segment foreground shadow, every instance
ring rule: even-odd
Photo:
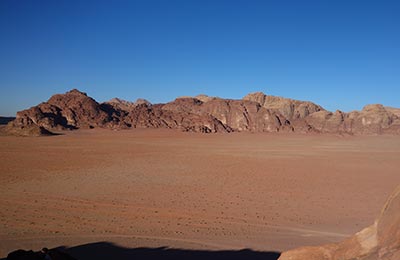
[[[62,251],[79,260],[91,259],[102,260],[116,259],[123,260],[141,259],[152,260],[188,260],[186,259],[197,260],[203,259],[210,260],[262,260],[277,260],[281,254],[277,252],[262,252],[245,249],[236,251],[232,250],[217,251],[199,250],[174,249],[165,247],[155,248],[124,248],[108,242],[100,242],[96,243],[87,244],[69,248],[64,247],[56,248],[61,251]]]

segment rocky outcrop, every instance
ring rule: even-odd
[[[304,118],[313,113],[320,111],[325,111],[322,107],[311,102],[305,101],[294,100],[286,98],[266,95],[261,92],[254,92],[256,93],[251,93],[245,96],[242,100],[247,100],[254,101],[258,103],[262,106],[269,110],[274,111],[284,116],[287,120],[299,119]]]
[[[77,90],[73,90],[63,94],[58,94],[51,97],[48,101],[26,110],[18,112],[16,118],[10,126],[14,129],[32,128],[34,127],[52,130],[59,130],[85,128],[92,128],[96,127],[120,129],[129,128],[167,128],[180,129],[184,131],[202,132],[206,133],[217,132],[229,132],[233,130],[230,127],[226,126],[210,115],[190,111],[190,107],[196,108],[193,102],[202,102],[196,99],[192,99],[192,103],[188,102],[188,107],[183,107],[185,103],[177,100],[176,104],[172,102],[166,105],[151,105],[148,101],[139,99],[135,102],[130,102],[116,99],[100,104],[93,99],[89,97],[84,93]]]
[[[26,125],[20,125],[16,126],[11,123],[11,124],[8,125],[0,129],[0,134],[10,135],[19,136],[45,136],[54,135],[53,133],[43,127],[34,124]]]
[[[400,108],[388,107],[384,107],[388,112],[392,113],[400,118]]]
[[[201,94],[196,96],[195,97],[195,98],[203,102],[207,102],[211,100],[218,98],[216,97],[211,97],[207,95]]]
[[[293,130],[290,126],[289,122],[281,115],[264,108],[260,104],[256,102],[245,100],[235,100],[216,98],[208,99],[204,102],[195,98],[179,98],[174,101],[166,104],[161,108],[165,111],[170,111],[174,113],[183,113],[194,114],[202,117],[206,116],[210,116],[221,122],[224,126],[229,128],[234,131],[271,132],[275,132],[283,130]]]
[[[82,92],[75,89],[63,94],[53,95],[49,100],[29,109],[18,112],[16,118],[9,126],[18,129],[23,129],[37,127],[52,131],[83,128],[93,128],[98,127],[116,129],[141,128],[167,128],[206,133],[240,131],[261,132],[280,132],[284,131],[303,133],[315,132],[320,133],[349,134],[400,134],[400,119],[396,108],[386,108],[381,105],[367,105],[363,110],[346,113],[339,111],[332,113],[311,102],[295,100],[285,98],[266,95],[260,92],[249,94],[240,100],[225,99],[203,95],[192,97],[180,97],[171,102],[164,104],[153,104],[141,98],[134,102],[127,101],[116,98],[100,104]]]
[[[229,126],[225,125],[215,118],[209,115],[200,113],[193,113],[190,108],[185,109],[182,102],[178,101],[178,103],[183,105],[181,107],[173,103],[166,105],[151,105],[143,104],[138,106],[133,110],[129,112],[123,120],[128,125],[133,128],[160,128],[179,129],[183,131],[192,132],[212,133],[219,132],[231,132],[232,130]]]
[[[328,133],[351,133],[351,129],[347,129],[348,121],[345,122],[346,114],[338,110],[334,113],[324,110],[322,110],[317,112],[310,114],[305,120],[312,128],[319,132]]]
[[[292,130],[289,123],[286,118],[279,114],[262,107],[259,103],[246,100],[236,100],[214,99],[204,104],[202,108],[203,111],[213,116],[225,124],[228,125],[236,131],[269,132],[277,132],[283,130]]]
[[[134,102],[128,101],[122,99],[116,98],[114,98],[104,103],[112,105],[115,108],[126,111],[130,111],[139,105],[143,104],[150,105],[152,104],[148,101],[144,99],[138,99]]]
[[[320,106],[308,101],[301,101],[266,95],[260,92],[249,94],[242,99],[247,100],[251,100],[257,102],[264,107],[270,110],[278,113],[284,116],[291,124],[293,128],[298,132],[310,132],[310,131],[322,133],[349,134],[385,134],[383,133],[395,134],[400,133],[400,109],[384,107],[378,104],[365,106],[361,111],[354,111],[349,113],[345,113],[341,111],[331,112],[327,111]]]
[[[342,242],[336,244],[332,244],[316,247],[305,247],[284,252],[278,260],[356,260],[400,260],[400,185],[390,197],[384,206],[379,216],[374,224],[364,229]]]
[[[67,129],[87,128],[100,127],[104,127],[113,122],[112,117],[109,111],[105,111],[95,100],[89,97],[84,93],[75,89],[63,94],[57,94],[51,97],[49,100],[29,109],[18,112],[13,123],[16,127],[31,125],[36,125],[45,128],[49,130],[54,129],[62,130]]]
[[[348,114],[348,118],[351,119],[351,129],[353,133],[360,134],[371,134],[375,133],[380,134],[382,133],[392,125],[400,123],[398,117],[394,114],[386,110],[382,105],[378,104],[368,105],[363,108],[360,112],[356,111]]]
[[[321,132],[334,133],[364,134],[373,134],[396,133],[400,128],[400,117],[399,117],[381,105],[377,104],[375,105],[367,105],[360,111],[355,111],[348,113],[344,113],[340,111],[333,113],[326,111],[322,111],[316,112],[305,118],[306,122],[315,129]]]

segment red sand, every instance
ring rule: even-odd
[[[169,246],[179,248],[235,249],[242,248],[279,251],[305,245],[314,245],[341,240],[373,222],[389,194],[400,182],[400,138],[395,136],[349,137],[319,135],[243,134],[193,134],[164,130],[132,130],[126,131],[82,130],[59,136],[30,138],[0,136],[0,257],[17,248],[38,250],[42,247],[72,246],[90,242],[107,241],[130,247],[143,246],[148,247]]]

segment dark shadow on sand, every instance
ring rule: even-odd
[[[69,248],[64,247],[56,248],[61,251],[62,251],[79,260],[87,260],[91,259],[102,260],[116,259],[123,260],[139,259],[154,260],[204,260],[266,260],[275,260],[279,258],[280,254],[279,252],[268,252],[254,251],[249,249],[237,250],[210,251],[208,250],[196,250],[176,249],[164,247],[156,248],[124,248],[108,242],[98,242],[89,244],[81,245]]]

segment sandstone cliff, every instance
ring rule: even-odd
[[[134,102],[123,100],[118,98],[114,98],[106,102],[105,103],[105,104],[109,104],[116,108],[127,111],[129,111],[142,104],[150,105],[152,104],[148,101],[144,99],[138,99]]]
[[[206,133],[243,131],[258,132],[280,132],[285,131],[303,133],[315,132],[320,133],[347,134],[400,134],[400,121],[399,110],[394,108],[387,108],[380,105],[368,105],[361,111],[355,111],[348,113],[337,111],[333,113],[312,102],[296,100],[266,95],[260,92],[249,94],[240,100],[225,99],[203,95],[192,97],[182,97],[165,104],[152,104],[146,100],[140,99],[134,102],[127,101],[116,98],[100,104],[85,93],[75,89],[63,94],[57,94],[51,97],[48,101],[17,113],[15,120],[9,124],[8,129],[24,129],[37,127],[44,130],[52,131],[95,127],[117,129],[142,128],[167,128]]]

